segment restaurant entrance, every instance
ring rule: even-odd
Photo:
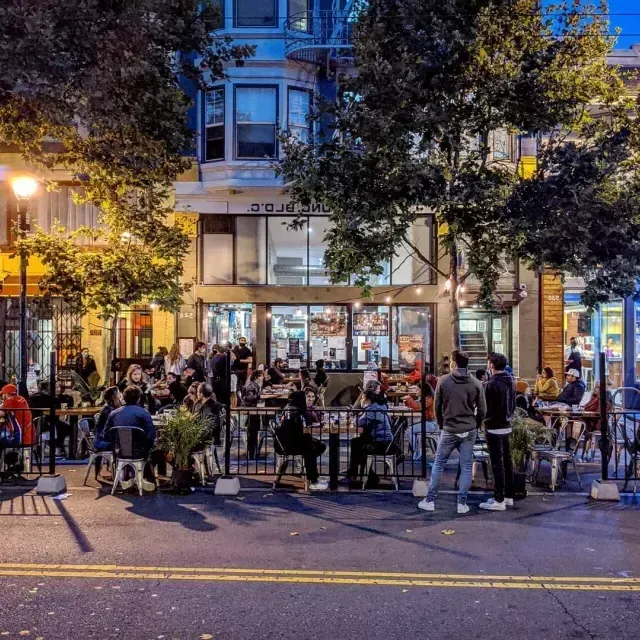
[[[511,313],[500,314],[489,312],[470,310],[460,312],[460,337],[461,349],[467,352],[470,356],[469,369],[473,371],[487,367],[487,357],[490,352],[496,352],[503,353],[511,363]]]

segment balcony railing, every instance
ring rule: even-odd
[[[329,54],[333,57],[350,58],[350,51],[352,47],[351,38],[353,24],[351,12],[325,10],[321,11],[306,11],[290,16],[285,23],[285,51],[287,58],[311,62],[319,62]]]

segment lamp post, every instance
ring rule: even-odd
[[[20,298],[19,302],[20,308],[19,352],[20,364],[19,393],[24,397],[28,396],[27,385],[28,361],[27,336],[27,273],[28,257],[21,248],[20,255]],[[17,200],[19,221],[18,227],[20,239],[26,237],[27,227],[27,214],[29,201],[37,189],[37,182],[32,176],[19,176],[11,180],[12,187]]]

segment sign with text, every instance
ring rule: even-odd
[[[353,336],[387,336],[389,328],[388,325],[388,313],[372,313],[362,312],[353,314]]]

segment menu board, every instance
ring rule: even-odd
[[[413,334],[411,335],[403,334],[398,335],[398,346],[401,353],[405,352],[410,353],[423,352],[423,336],[419,334]]]
[[[388,318],[388,313],[353,313],[353,336],[387,336],[389,327]]]
[[[346,336],[346,320],[344,314],[340,313],[339,314],[326,316],[321,314],[316,314],[311,317],[310,328],[311,337]]]

